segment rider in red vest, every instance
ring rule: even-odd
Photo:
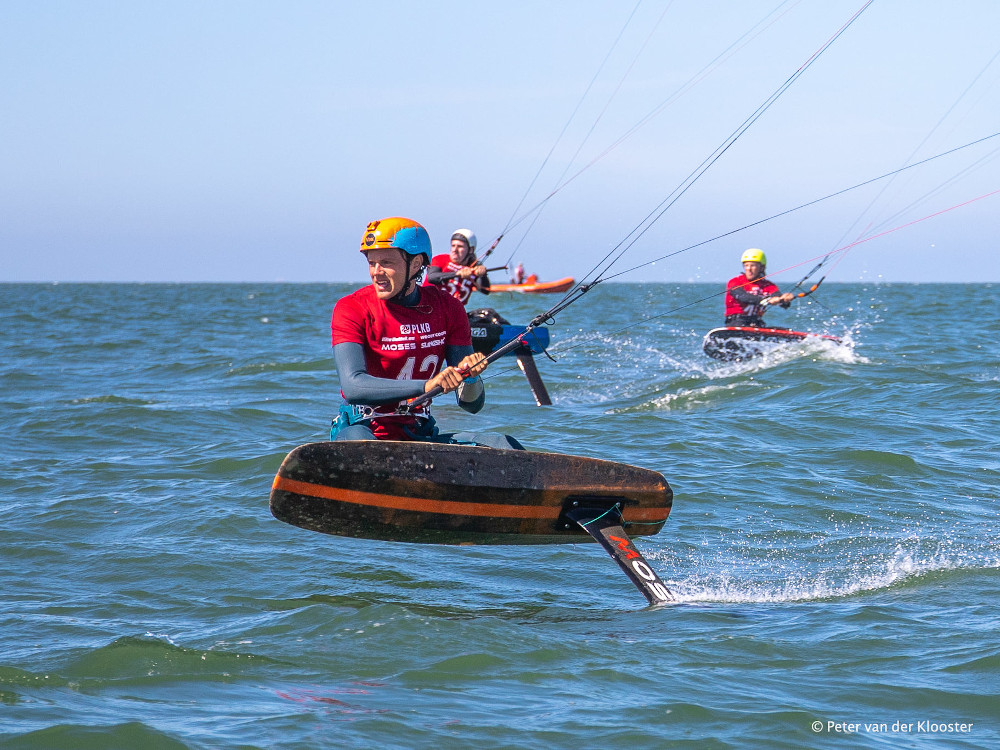
[[[744,272],[728,281],[725,299],[725,325],[730,326],[744,326],[761,327],[765,325],[762,317],[767,307],[776,304],[787,309],[795,296],[790,293],[781,294],[777,286],[766,278],[766,256],[762,250],[753,248],[744,252],[741,259]]]
[[[458,229],[452,234],[450,252],[435,256],[430,260],[424,286],[434,285],[456,298],[465,306],[474,289],[484,294],[490,294],[490,281],[487,275],[485,266],[477,262],[475,255],[477,241],[475,235],[470,229]]]
[[[417,282],[431,256],[430,238],[424,227],[409,218],[392,217],[369,223],[361,243],[361,251],[366,257],[372,283],[337,301],[332,318],[332,341],[343,401],[331,431],[331,440],[415,440],[468,443],[506,449],[522,447],[513,437],[488,433],[440,434],[427,404],[407,409],[407,401],[439,386],[444,393],[455,392],[460,408],[474,414],[485,404],[485,390],[480,375],[488,366],[483,354],[473,352],[470,327],[464,307],[458,300],[435,287],[420,286]]]

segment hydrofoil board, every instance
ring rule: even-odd
[[[820,340],[841,344],[842,340],[835,336],[796,331],[788,329],[745,326],[726,326],[713,329],[706,334],[703,344],[703,350],[708,356],[725,361],[740,361],[761,355],[771,347],[759,347],[759,343],[774,344],[785,344],[811,340]]]
[[[412,441],[341,441],[301,444],[287,455],[276,474],[270,496],[270,510],[277,519],[302,528],[333,535],[393,541],[450,544],[536,544],[599,541],[652,604],[672,600],[669,591],[631,542],[629,535],[653,535],[661,530],[672,507],[672,491],[665,478],[658,472],[620,463],[569,455]]]

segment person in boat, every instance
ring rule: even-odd
[[[467,303],[474,289],[484,294],[490,294],[490,283],[485,266],[477,262],[475,255],[477,242],[476,235],[469,229],[462,228],[453,231],[449,253],[434,256],[429,263],[424,284],[437,286],[460,301],[463,305]]]
[[[515,268],[510,282],[513,284],[519,285],[524,283],[526,274],[522,263],[520,261]]]
[[[730,326],[741,326],[764,327],[763,315],[769,306],[776,304],[788,308],[795,295],[789,293],[782,294],[777,286],[766,278],[766,254],[760,249],[752,248],[745,251],[742,256],[743,273],[728,281],[725,299],[725,325]]]
[[[420,286],[417,281],[431,258],[431,243],[425,227],[405,217],[391,217],[368,224],[359,249],[366,257],[372,283],[340,299],[335,305],[331,325],[333,350],[341,386],[342,404],[331,429],[331,440],[414,440],[469,443],[493,447],[523,449],[512,436],[484,433],[440,434],[427,403],[408,408],[408,401],[439,386],[445,394],[455,392],[459,406],[470,414],[480,412],[485,402],[485,389],[480,375],[488,366],[484,356],[473,351],[470,326],[463,305],[454,297],[434,286]]]

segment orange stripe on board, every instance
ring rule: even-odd
[[[561,512],[561,507],[459,502],[380,494],[361,491],[341,489],[300,481],[277,475],[273,483],[272,488],[297,494],[349,503],[417,512],[486,517],[557,519]],[[624,511],[627,521],[665,521],[669,512],[667,508],[628,508]]]

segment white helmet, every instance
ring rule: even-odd
[[[468,245],[470,254],[474,254],[477,246],[477,239],[475,234],[469,229],[465,228],[455,229],[451,237],[451,240],[460,239],[465,241]]]

